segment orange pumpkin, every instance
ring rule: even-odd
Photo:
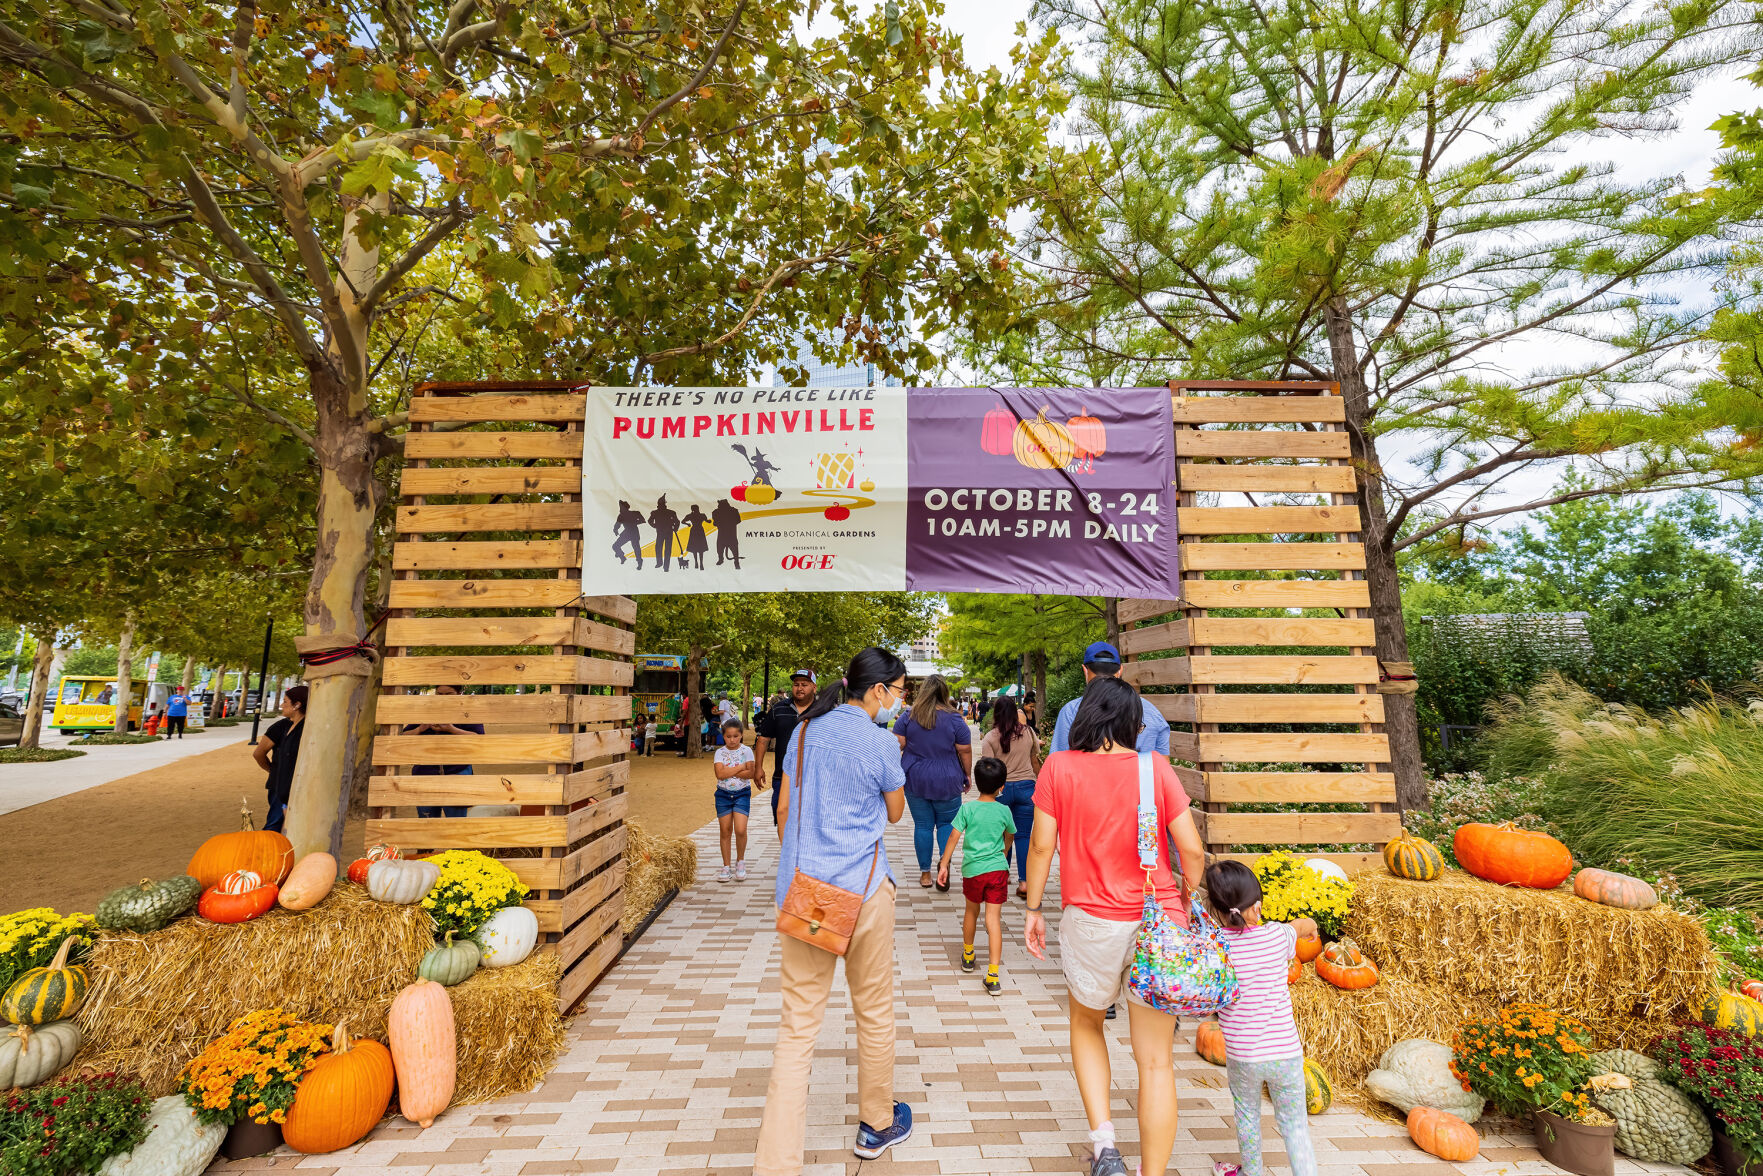
[[[1340,939],[1328,945],[1317,958],[1315,968],[1318,976],[1337,987],[1350,990],[1369,988],[1378,982],[1379,974],[1376,965],[1366,958],[1351,939]]]
[[[1007,456],[1013,452],[1013,433],[1017,423],[1015,414],[1010,411],[999,401],[982,419],[981,448],[986,453],[998,456]]]
[[[320,1057],[301,1080],[283,1126],[283,1138],[288,1145],[307,1154],[329,1153],[357,1142],[381,1120],[390,1102],[394,1085],[393,1057],[384,1045],[372,1040],[351,1040],[344,1024],[336,1025],[331,1052]]]
[[[329,894],[335,884],[337,876],[337,861],[329,852],[317,851],[299,859],[281,887],[278,902],[285,909],[299,911],[311,908]]]
[[[388,1011],[388,1040],[396,1075],[400,1114],[425,1128],[447,1107],[455,1091],[457,1067],[454,1014],[446,988],[432,980],[420,979],[399,992]]]
[[[1648,910],[1659,902],[1655,889],[1641,879],[1615,872],[1592,868],[1580,870],[1573,880],[1574,894],[1585,900],[1622,909]]]
[[[1087,406],[1082,406],[1079,415],[1071,417],[1065,424],[1072,439],[1077,457],[1082,460],[1087,471],[1092,471],[1095,458],[1105,455],[1106,449],[1106,429],[1101,421],[1088,413]]]
[[[290,841],[282,833],[254,830],[248,802],[242,802],[242,831],[210,837],[200,846],[186,868],[185,873],[196,878],[204,889],[216,886],[224,876],[237,871],[250,871],[270,884],[279,886],[294,865],[294,852]]]
[[[1299,937],[1296,943],[1296,958],[1303,963],[1309,963],[1318,957],[1323,951],[1323,943],[1319,935],[1314,933],[1309,935]]]
[[[1071,463],[1075,451],[1071,436],[1064,427],[1046,418],[1047,407],[1043,406],[1036,418],[1020,422],[1016,428],[1013,439],[1013,451],[1018,464],[1031,469],[1062,469]]]
[[[1738,986],[1738,991],[1743,995],[1753,1000],[1763,1001],[1763,980],[1753,979],[1745,979]]]
[[[1298,958],[1294,957],[1289,961],[1288,972],[1288,984],[1296,984],[1302,975],[1302,964]]]
[[[1208,1021],[1201,1024],[1196,1032],[1195,1048],[1200,1057],[1212,1064],[1222,1066],[1226,1061],[1226,1043],[1220,1026],[1214,1021]]]
[[[212,922],[226,924],[239,923],[259,917],[275,905],[279,889],[273,884],[266,884],[255,872],[240,870],[228,874],[215,886],[204,892],[198,903],[198,915]]]
[[[1407,1127],[1414,1142],[1426,1152],[1448,1162],[1465,1162],[1473,1159],[1479,1154],[1479,1137],[1474,1127],[1453,1114],[1426,1106],[1415,1106],[1408,1114]]]
[[[365,885],[368,871],[376,861],[401,858],[401,853],[396,846],[384,843],[378,843],[368,849],[366,855],[352,862],[347,873],[349,880],[358,884]]]
[[[1498,824],[1471,823],[1459,827],[1453,838],[1454,853],[1464,869],[1475,876],[1500,884],[1547,890],[1559,886],[1573,870],[1572,854],[1564,844],[1545,833],[1521,829],[1509,822]]]

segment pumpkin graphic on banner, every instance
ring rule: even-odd
[[[1046,415],[1047,407],[1043,406],[1035,418],[1020,422],[1016,427],[1013,438],[1013,451],[1018,464],[1031,469],[1062,469],[1071,463],[1075,449],[1072,437],[1065,427],[1049,420]]]
[[[1085,473],[1093,472],[1095,459],[1104,455],[1106,451],[1106,430],[1101,420],[1089,414],[1087,406],[1081,406],[1079,414],[1070,418],[1066,423],[1066,428],[1073,441],[1076,459],[1081,463]]]
[[[855,459],[851,453],[821,453],[816,456],[816,480],[817,488],[825,489],[834,488],[848,489],[853,487],[855,479]]]
[[[996,456],[1007,456],[1013,453],[1013,435],[1017,418],[1000,402],[996,402],[994,407],[988,411],[982,419],[981,438],[981,447],[984,452]]]

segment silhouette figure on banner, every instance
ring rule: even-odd
[[[703,526],[711,520],[701,512],[698,504],[694,503],[682,522],[687,531],[685,553],[692,556],[696,571],[704,569],[704,556],[708,548]],[[682,557],[682,568],[686,565]]]
[[[648,522],[656,534],[656,562],[662,571],[670,570],[676,532],[679,528],[679,515],[668,507],[665,494],[658,498],[655,510],[648,517]]]
[[[642,514],[631,507],[628,501],[620,500],[618,513],[615,520],[615,537],[611,551],[622,565],[627,558],[623,549],[628,544],[635,556],[637,569],[643,568],[642,545],[638,529],[644,520]]]
[[[721,566],[727,559],[732,559],[736,570],[740,568],[739,538],[740,512],[727,499],[720,499],[710,518],[715,529],[717,549],[716,565]]]
[[[780,469],[767,460],[761,451],[756,448],[750,456],[741,444],[732,444],[731,448],[742,456],[750,465],[752,469],[751,484],[758,485],[772,486],[770,475]]]

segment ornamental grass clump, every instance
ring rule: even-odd
[[[1538,1005],[1521,1003],[1504,1006],[1495,1015],[1466,1019],[1458,1027],[1452,1043],[1451,1071],[1465,1089],[1486,1097],[1505,1114],[1522,1118],[1535,1111],[1547,1111],[1575,1121],[1596,1121],[1602,1114],[1591,1107],[1585,1084],[1592,1076],[1592,1034],[1583,1022]]]
[[[1338,938],[1350,911],[1353,892],[1353,883],[1336,878],[1326,877],[1308,868],[1300,858],[1286,851],[1275,851],[1257,859],[1252,868],[1263,889],[1262,916],[1265,920],[1283,922],[1306,916],[1314,920],[1323,937]]]
[[[0,1174],[7,1176],[65,1176],[96,1171],[107,1158],[133,1150],[146,1135],[151,1104],[144,1087],[113,1072],[66,1077],[25,1090],[14,1090],[0,1096]]]
[[[98,934],[95,921],[90,914],[76,913],[62,916],[50,907],[23,910],[0,918],[0,991],[4,991],[18,976],[29,969],[47,966],[53,959],[63,939],[73,936],[75,940],[66,962],[70,964],[84,963]]]
[[[425,859],[440,866],[440,876],[420,903],[433,919],[437,938],[450,931],[461,938],[471,935],[492,914],[501,909],[519,905],[529,891],[506,866],[482,853],[468,850],[448,850]]]
[[[178,1090],[203,1123],[232,1125],[247,1117],[258,1124],[284,1123],[300,1080],[328,1048],[332,1025],[302,1022],[278,1008],[253,1012],[240,1018],[187,1065],[180,1077]]]
[[[1695,1024],[1682,1024],[1661,1037],[1651,1053],[1660,1066],[1660,1077],[1700,1104],[1749,1163],[1763,1162],[1763,1040],[1748,1038],[1736,1031]]]

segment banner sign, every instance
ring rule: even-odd
[[[1167,389],[914,389],[860,388],[595,388],[587,394],[584,461],[584,585],[597,594],[861,590],[1019,592],[1173,598],[1179,594],[1171,398]]]

